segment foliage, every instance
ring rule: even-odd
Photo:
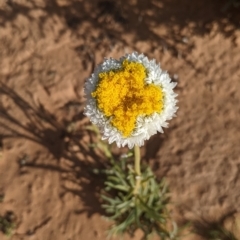
[[[174,239],[172,240],[180,239],[180,230],[174,221],[172,221],[168,209],[170,201],[168,189],[166,184],[163,180],[158,183],[153,173],[149,167],[142,167],[141,180],[139,190],[137,195],[135,190],[137,183],[136,175],[131,163],[132,161],[133,152],[129,150],[128,154],[124,154],[119,161],[115,161],[111,151],[111,146],[100,140],[100,135],[98,129],[94,126],[88,126],[87,129],[95,133],[97,138],[97,142],[91,145],[91,147],[100,149],[108,159],[109,161],[108,169],[101,170],[97,169],[93,169],[93,172],[97,174],[101,173],[106,175],[105,190],[101,196],[104,203],[102,206],[105,210],[107,214],[107,218],[113,222],[108,235],[122,235],[127,232],[132,236],[136,230],[140,228],[144,234],[143,239],[146,239],[154,233],[158,234],[161,238],[161,240]],[[191,225],[192,232],[208,240],[237,240],[236,236],[230,231],[225,228],[219,223],[209,223],[205,221],[199,222],[190,222],[180,229],[187,228]]]
[[[0,231],[1,231],[8,236],[11,236],[12,233],[15,225],[14,226],[13,219],[14,221],[14,216],[12,212],[7,212],[4,216],[0,216]]]
[[[127,159],[125,158],[118,162],[112,161],[112,166],[110,170],[106,171],[107,177],[105,184],[106,193],[101,196],[105,203],[102,206],[106,211],[109,216],[108,218],[114,222],[110,230],[110,235],[120,235],[126,232],[132,235],[139,228],[143,231],[144,235],[143,239],[147,239],[154,232],[161,236],[161,239],[176,239],[178,229],[176,224],[171,219],[167,207],[169,203],[169,199],[168,188],[164,181],[158,183],[154,175],[149,167],[145,168],[142,173],[140,185],[137,195],[134,190],[136,185],[136,179],[135,172],[130,164],[127,164]],[[171,231],[167,230],[170,222],[171,224]]]
[[[169,212],[167,208],[170,201],[168,189],[164,180],[158,183],[153,173],[149,167],[142,166],[142,171],[139,189],[136,194],[136,187],[137,183],[136,174],[131,163],[134,161],[130,158],[134,155],[132,151],[122,155],[118,161],[115,160],[111,151],[111,146],[105,142],[101,141],[99,131],[95,126],[88,126],[86,129],[96,134],[97,142],[89,146],[91,147],[100,149],[109,160],[108,169],[93,169],[94,174],[105,174],[106,178],[105,185],[105,192],[101,195],[103,202],[102,206],[105,210],[108,218],[113,223],[109,231],[109,236],[116,235],[122,235],[126,233],[133,235],[136,230],[140,228],[144,234],[143,239],[147,239],[151,234],[155,233],[160,236],[162,240],[173,239],[177,239],[178,232],[178,228],[175,222],[171,220]]]
[[[205,221],[203,222],[197,222],[193,223],[193,233],[195,233],[209,240],[238,240],[232,231],[227,230],[227,229],[222,226],[224,224],[216,223],[209,223]]]

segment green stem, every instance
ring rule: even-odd
[[[139,146],[136,146],[135,144],[134,149],[134,153],[135,163],[134,161],[135,166],[136,182],[136,184],[134,190],[134,194],[137,195],[139,191],[141,180],[141,174],[140,159],[140,150]]]

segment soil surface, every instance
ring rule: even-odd
[[[163,69],[168,71],[172,79],[178,83],[176,90],[179,102],[177,116],[170,123],[164,134],[157,134],[150,139],[141,150],[144,161],[150,164],[158,178],[165,177],[172,193],[173,211],[173,218],[181,225],[189,221],[199,224],[203,221],[212,222],[225,222],[229,219],[235,219],[240,211],[240,77],[240,23],[239,10],[232,7],[223,12],[226,1],[212,0],[133,0],[129,1],[45,0],[0,0],[0,196],[0,217],[10,212],[14,219],[15,227],[10,240],[79,240],[106,239],[106,232],[110,223],[104,220],[100,205],[99,194],[103,184],[102,176],[92,174],[91,169],[102,166],[106,159],[103,154],[90,147],[97,139],[86,127],[91,124],[83,114],[84,103],[83,88],[84,82],[96,66],[106,57],[118,58],[127,53],[137,51],[157,60]],[[134,237],[126,235],[124,239],[140,239],[142,233],[138,231]],[[186,235],[185,239],[205,239],[192,235]],[[0,240],[9,239],[0,231]],[[120,154],[127,149],[116,149],[116,154]]]

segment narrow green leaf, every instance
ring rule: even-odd
[[[123,222],[119,225],[118,226],[119,231],[124,232],[125,232],[125,231],[131,224],[132,223],[134,222],[134,211],[132,211],[128,216],[124,222]]]
[[[131,205],[131,201],[126,201],[128,202],[124,202],[122,203],[117,205],[116,207],[117,209],[121,209],[129,207]]]
[[[105,185],[106,185],[114,189],[115,189],[127,192],[129,191],[129,187],[128,187],[121,185],[115,185],[109,182],[106,182]]]
[[[162,217],[152,209],[146,204],[145,204],[143,200],[138,196],[138,198],[140,201],[140,203],[142,207],[146,212],[146,213],[150,215],[154,218],[156,219],[160,219]]]
[[[100,195],[102,199],[108,202],[113,205],[117,204],[116,203],[116,199],[111,199],[113,198],[108,197],[105,195]]]
[[[129,180],[129,183],[132,189],[135,187],[135,182],[134,175],[133,174],[129,174],[127,179]]]
[[[120,173],[116,171],[115,173],[119,179],[122,183],[123,184],[127,186],[129,186],[125,179],[124,180],[125,175],[124,178]]]
[[[118,177],[114,176],[108,176],[107,179],[108,183],[109,182],[120,184],[121,183]]]

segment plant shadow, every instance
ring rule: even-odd
[[[27,155],[20,158],[18,162],[20,174],[28,174],[30,169],[40,169],[57,172],[61,175],[62,191],[61,198],[67,193],[71,193],[78,196],[82,201],[84,206],[82,210],[77,211],[78,214],[85,212],[89,217],[95,213],[103,214],[99,197],[100,190],[103,186],[104,176],[94,173],[94,169],[106,167],[106,158],[103,153],[90,145],[98,141],[98,136],[92,131],[87,129],[83,114],[83,104],[79,102],[73,103],[79,107],[77,113],[73,115],[70,121],[65,120],[59,121],[54,114],[50,112],[41,104],[37,105],[32,101],[28,102],[12,89],[5,84],[0,82],[0,95],[7,98],[14,104],[14,108],[21,112],[25,116],[20,119],[16,116],[12,115],[6,107],[0,101],[0,138],[4,148],[4,140],[14,140],[19,139],[23,142],[28,141],[36,143],[44,147],[52,155],[55,160],[47,159],[42,163],[37,157],[30,159]],[[65,186],[66,181],[71,182],[73,186],[81,186],[74,188]],[[27,122],[24,123],[23,119],[27,119]],[[86,181],[89,178],[92,182]]]
[[[237,240],[237,239],[233,232],[230,231],[225,228],[218,222],[194,222],[193,225],[194,229],[194,233],[204,238],[204,239],[213,240],[219,240],[217,239],[226,240]]]

